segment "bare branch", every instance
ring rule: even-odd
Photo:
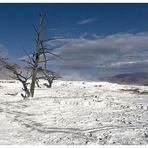
[[[59,58],[60,59],[64,59],[62,57],[49,51],[51,49],[49,49],[45,47],[43,48],[44,54],[46,53],[47,55],[47,53]]]
[[[39,31],[38,33],[37,29],[35,25],[33,25],[33,28],[37,35],[39,35]]]
[[[44,75],[43,79],[47,80],[48,84],[45,83],[44,85],[49,88],[52,86],[53,81],[61,77],[59,75],[55,73],[50,71],[50,75],[48,70],[48,72],[45,72],[44,70],[42,71]]]

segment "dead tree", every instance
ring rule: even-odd
[[[24,95],[21,96],[25,98],[26,98],[30,96],[33,97],[34,95],[35,84],[39,85],[38,84],[38,82],[37,75],[38,71],[43,64],[46,70],[46,68],[47,62],[51,60],[50,58],[47,58],[47,55],[51,55],[57,57],[61,59],[61,57],[51,52],[50,51],[45,45],[46,42],[54,40],[56,40],[59,38],[52,38],[44,39],[42,38],[44,23],[45,14],[41,13],[40,12],[39,19],[39,23],[38,27],[34,26],[33,27],[36,34],[35,41],[35,46],[36,48],[35,50],[32,54],[28,54],[25,50],[26,58],[21,61],[23,61],[27,63],[31,69],[31,75],[27,76],[28,77],[22,75],[22,73],[17,71],[16,69],[10,68],[10,66],[9,64],[7,68],[13,72],[15,76],[15,78],[19,80],[23,85],[23,90],[27,93]],[[27,82],[29,78],[31,78],[31,82],[29,90],[28,88],[28,82]],[[52,80],[48,81],[52,84],[53,80],[51,81]]]
[[[35,25],[34,28],[34,29],[36,33],[35,43],[36,45],[36,49],[32,55],[33,56],[28,55],[29,59],[29,61],[25,61],[32,66],[32,74],[30,90],[31,97],[35,96],[34,95],[35,84],[37,81],[37,76],[38,70],[40,67],[41,62],[42,64],[44,63],[46,69],[46,65],[49,60],[52,60],[47,58],[47,54],[50,54],[57,57],[61,58],[61,57],[50,52],[48,48],[43,45],[48,41],[54,40],[58,39],[56,38],[43,39],[42,37],[43,29],[45,14],[41,13],[40,12],[39,18],[39,22],[38,29]]]
[[[0,62],[2,63],[4,68],[5,68],[14,74],[12,75],[14,76],[9,76],[12,78],[19,81],[19,83],[20,81],[23,87],[22,89],[25,93],[26,94],[21,94],[21,96],[25,99],[26,99],[30,96],[30,92],[28,86],[30,83],[28,81],[31,77],[31,73],[30,75],[28,70],[26,75],[25,76],[21,70],[18,70],[17,66],[15,64],[11,64],[6,61],[6,59],[2,58],[0,58]]]
[[[43,75],[43,79],[47,80],[48,84],[45,83],[44,85],[49,88],[51,88],[53,81],[61,77],[56,73],[54,72],[49,71],[51,72],[47,72],[49,73],[43,71],[44,77]]]
[[[58,74],[58,73],[50,71],[49,70],[40,68],[39,71],[40,71],[44,74],[41,76],[37,76],[36,79],[36,83],[38,87],[40,87],[39,82],[40,79],[46,80],[48,83],[44,83],[44,84],[47,88],[51,88],[53,81],[58,79],[62,77]]]
[[[39,81],[38,77],[37,79],[36,77],[36,83],[37,87],[39,87],[40,89]]]
[[[23,86],[23,90],[25,93],[25,95],[23,94],[20,95],[25,99],[29,97],[30,96],[30,92],[28,86],[30,83],[29,84],[28,79],[32,78],[31,77],[31,74],[29,77],[28,72],[26,76],[26,77],[22,75],[22,70],[19,74],[17,71],[12,72],[14,73],[14,77],[11,77],[21,82]]]

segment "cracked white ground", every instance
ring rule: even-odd
[[[42,85],[45,81],[41,81],[41,88],[36,88],[35,93],[35,97],[28,100],[23,100],[21,96],[22,91],[20,83],[0,83],[0,144],[102,144],[123,144],[148,144],[148,87],[144,86],[128,85],[121,85],[104,82],[94,82],[72,81],[55,81],[52,88],[47,88]],[[139,92],[133,91],[138,88]]]

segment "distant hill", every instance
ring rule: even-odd
[[[13,76],[13,72],[12,72],[6,68],[6,65],[4,63],[0,62],[0,79],[3,80],[11,80],[12,78],[11,77]],[[21,70],[24,71],[25,71],[26,68],[23,68],[18,65],[14,63],[9,63],[11,62],[7,63],[12,66],[12,65],[16,67],[16,68]]]
[[[12,78],[13,76],[13,72],[12,72],[6,68],[6,65],[4,63],[0,62],[0,80],[12,80],[11,76]],[[15,63],[9,63],[11,62],[7,63],[7,64],[12,66],[12,65],[16,67],[19,72],[23,72],[22,73],[24,76],[27,75],[28,71],[31,75],[32,69],[28,67],[23,67]],[[38,71],[37,77],[38,76],[43,76],[43,74],[40,68]],[[51,73],[53,73],[57,75],[58,76],[59,75],[60,77],[60,74],[59,74],[55,72],[49,71],[51,70],[46,70],[46,72],[50,74]]]
[[[99,80],[103,81],[107,81],[112,83],[127,84],[132,84],[143,85],[148,86],[148,73],[144,72],[140,72],[142,73],[131,73],[121,74],[109,77],[102,78]]]
[[[9,71],[7,69],[3,68],[1,69],[0,70],[0,79],[3,80],[11,80],[12,78],[11,79],[9,75],[11,75]]]

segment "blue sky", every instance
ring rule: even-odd
[[[63,56],[65,60],[63,61],[56,60],[51,62],[49,67],[59,72],[64,73],[69,75],[73,75],[77,78],[82,77],[90,78],[95,78],[122,73],[133,72],[148,72],[148,8],[148,4],[4,4],[0,3],[0,48],[5,52],[7,52],[10,57],[14,59],[18,59],[24,56],[23,48],[30,53],[34,48],[34,34],[32,25],[38,23],[38,12],[43,11],[47,13],[46,20],[45,37],[51,36],[62,36],[63,39],[48,44],[57,48],[52,51]]]

